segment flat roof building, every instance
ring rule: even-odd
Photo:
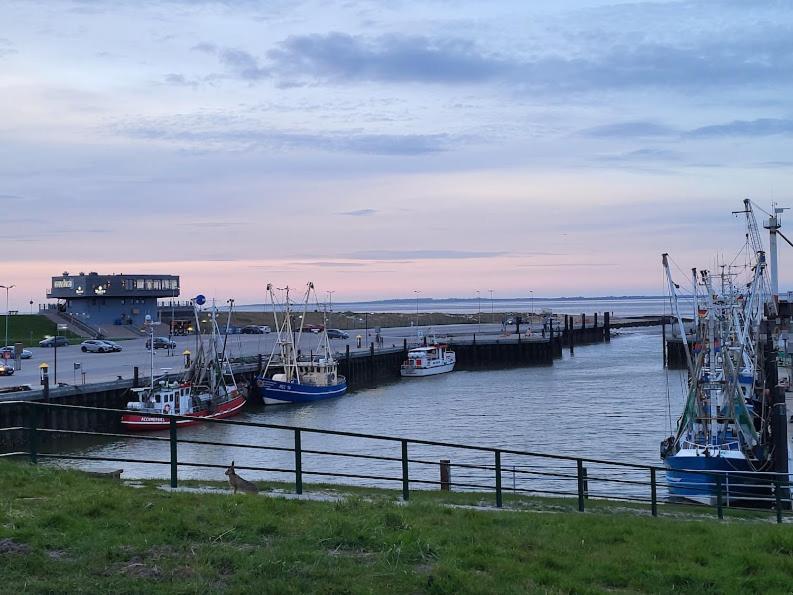
[[[179,296],[179,276],[171,275],[137,274],[133,275],[123,274],[101,275],[95,272],[71,275],[67,271],[63,275],[52,277],[52,285],[46,297],[59,300],[58,309],[93,327],[113,325],[132,325],[139,328],[143,326],[146,315],[151,315],[152,319],[157,320],[157,298],[175,298]]]

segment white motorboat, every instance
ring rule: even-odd
[[[441,344],[411,349],[408,353],[407,359],[402,365],[400,371],[402,377],[415,377],[436,375],[453,371],[456,361],[456,356],[454,352],[448,349],[447,345]]]

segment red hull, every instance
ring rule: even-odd
[[[240,413],[246,401],[245,396],[239,395],[233,399],[219,405],[217,411],[211,414],[207,411],[183,414],[191,419],[176,419],[177,428],[196,425],[207,419],[219,419],[231,417]],[[155,414],[143,415],[132,413],[122,415],[121,424],[126,429],[134,431],[151,431],[166,430],[170,428],[170,420],[159,416]]]

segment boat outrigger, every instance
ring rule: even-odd
[[[273,308],[273,312],[277,334],[276,341],[264,371],[257,379],[257,385],[263,403],[267,405],[312,402],[340,396],[346,393],[347,387],[346,378],[338,374],[338,363],[334,357],[327,333],[327,323],[324,319],[324,308],[322,329],[319,334],[319,343],[305,355],[297,346],[301,343],[304,325],[296,332],[293,327],[289,289],[285,288],[285,300],[283,304],[278,304],[272,284],[268,284],[267,288]],[[313,283],[309,282],[304,298],[302,319],[304,322],[308,304],[313,292],[316,302],[316,295]],[[282,316],[279,321],[278,310],[282,310]]]
[[[122,415],[121,423],[124,428],[135,431],[147,431],[164,430],[170,428],[170,420],[160,415],[174,414],[189,417],[175,421],[178,427],[195,425],[206,419],[215,419],[231,417],[241,412],[246,402],[245,391],[237,386],[231,366],[226,354],[225,341],[221,344],[216,311],[213,305],[210,321],[212,331],[207,348],[201,336],[197,305],[194,312],[199,341],[198,349],[191,366],[180,380],[170,380],[166,378],[155,379],[152,364],[150,387],[131,389],[135,399],[127,403],[128,413]],[[153,340],[150,349],[154,349]]]

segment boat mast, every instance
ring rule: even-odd
[[[677,292],[677,287],[672,278],[668,260],[668,253],[662,254],[662,262],[670,290],[670,296],[672,300],[673,312],[677,320],[681,336],[686,357],[689,374],[693,376],[694,370],[693,364],[686,335],[684,323],[680,314],[678,297]]]

